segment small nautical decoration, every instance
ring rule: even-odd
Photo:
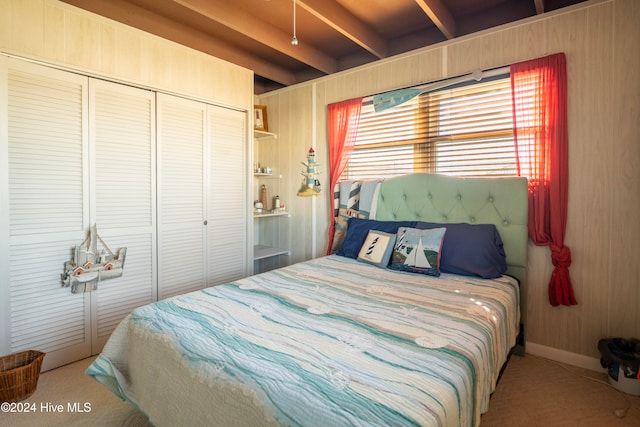
[[[97,233],[97,226],[94,224],[91,228],[89,234],[81,245],[75,246],[73,260],[65,262],[65,271],[61,275],[61,279],[63,287],[71,287],[71,293],[79,293],[90,292],[97,289],[98,281],[119,277],[123,275],[123,271],[126,254],[126,248],[120,248],[114,253]],[[98,252],[97,243],[99,239],[103,249]]]
[[[298,193],[298,196],[314,196],[319,194],[321,190],[320,182],[317,178],[318,173],[315,168],[318,166],[315,162],[315,152],[313,148],[310,148],[307,158],[308,162],[307,163],[301,162],[307,168],[301,174],[307,178],[303,182],[302,186]]]
[[[268,206],[267,201],[267,190],[266,185],[262,184],[260,190],[260,202],[262,203],[262,207],[263,209],[267,209]]]

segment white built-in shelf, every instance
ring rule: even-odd
[[[255,261],[272,257],[282,255],[290,256],[290,251],[286,249],[261,245],[254,245],[254,261]]]
[[[271,173],[264,173],[254,172],[253,175],[261,179],[281,179],[282,177],[282,175],[275,174]]]
[[[269,212],[263,213],[257,214],[259,213],[254,213],[254,218],[258,218],[273,217],[283,216],[290,217],[290,213],[285,211],[280,211],[278,212]]]
[[[254,137],[260,139],[277,139],[277,134],[269,132],[254,130]]]
[[[288,246],[288,221],[284,218],[290,218],[291,214],[286,211],[264,209],[260,215],[254,211],[253,215],[254,221],[254,240],[253,253],[254,267],[261,272],[289,263],[283,256],[291,257],[291,249],[277,246],[281,245]],[[263,147],[264,157],[275,164],[266,163],[278,170],[279,160],[273,155],[275,150],[272,144],[277,142],[278,136],[274,133],[254,130],[254,156],[256,160],[261,160],[259,155]],[[277,194],[282,190],[281,183],[282,175],[274,173],[274,169],[268,168],[273,173],[264,173],[264,169],[254,169],[253,176],[254,191],[263,184],[269,187],[272,193]],[[253,166],[257,167],[258,163]]]

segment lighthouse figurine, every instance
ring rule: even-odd
[[[317,177],[315,158],[315,152],[312,146],[309,150],[307,158],[307,163],[301,162],[306,167],[306,171],[302,171],[302,175],[306,177],[306,179],[303,183],[302,187],[298,193],[299,196],[312,196],[317,195],[320,191],[320,186]]]

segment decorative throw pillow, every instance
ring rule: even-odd
[[[353,217],[348,220],[348,226],[346,235],[342,245],[335,254],[356,259],[367,235],[370,230],[377,230],[386,232],[391,234],[395,234],[400,226],[415,227],[418,221],[378,221],[370,219],[362,219]]]
[[[333,241],[331,253],[334,253],[340,249],[346,236],[347,232],[349,219],[353,217],[362,218],[364,217],[360,214],[358,210],[343,208],[339,208],[339,212],[335,224],[334,240]]]
[[[425,230],[420,230],[415,228],[399,227],[397,234],[396,241],[392,256],[390,268],[396,270],[418,273],[434,276],[440,276],[440,254],[446,230],[446,228],[437,228]]]
[[[396,240],[396,236],[397,235],[375,230],[370,230],[367,235],[358,255],[357,260],[373,264],[379,267],[386,268],[389,262]]]
[[[478,276],[484,278],[494,278],[499,277],[507,271],[506,257],[501,237],[495,225],[487,224],[449,223],[445,224],[422,222],[418,222],[415,227],[419,229],[430,229],[443,227],[447,229],[442,248],[440,267],[441,271],[447,273]]]

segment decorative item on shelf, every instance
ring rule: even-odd
[[[301,162],[306,167],[306,171],[302,171],[302,175],[306,177],[306,178],[303,182],[301,189],[297,192],[298,196],[315,196],[319,194],[321,190],[320,182],[317,178],[318,173],[315,168],[318,166],[315,162],[315,152],[313,148],[310,148],[307,158],[308,162],[307,163]]]
[[[254,168],[253,170],[254,174],[261,175],[272,175],[273,171],[271,167],[267,166],[263,167],[261,166],[260,162],[254,164]]]
[[[268,204],[267,201],[268,200],[267,195],[267,190],[266,185],[262,184],[260,190],[260,201],[262,205],[263,209],[267,209]]]
[[[262,131],[265,132],[269,132],[268,127],[267,113],[266,106],[262,105],[254,105],[254,130]]]
[[[71,293],[79,293],[90,292],[97,289],[98,283],[100,281],[119,277],[123,275],[123,271],[127,248],[120,248],[114,253],[97,233],[97,226],[94,224],[91,228],[87,237],[81,245],[75,246],[73,260],[65,262],[65,271],[61,275],[61,279],[63,287],[71,287]],[[98,239],[104,248],[98,253],[97,245]]]
[[[260,214],[263,212],[263,208],[264,208],[263,204],[260,200],[256,200],[254,203],[254,211],[256,214]]]
[[[278,195],[275,195],[273,201],[273,211],[276,212],[280,211],[280,199]]]

